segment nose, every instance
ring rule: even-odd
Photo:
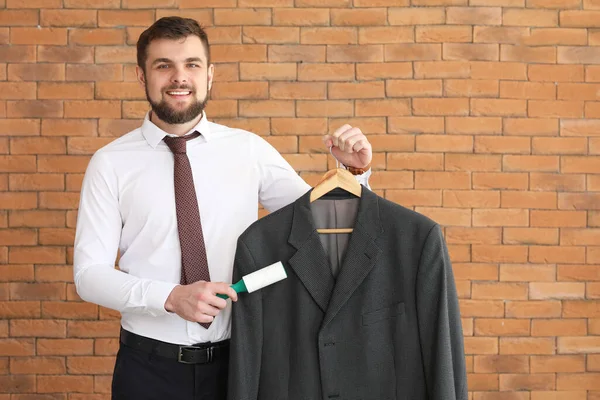
[[[183,68],[177,67],[178,68],[173,68],[173,73],[171,77],[171,81],[174,83],[180,84],[187,83],[187,74],[186,76],[185,71]]]

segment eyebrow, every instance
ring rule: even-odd
[[[171,63],[174,61],[173,60],[166,58],[157,58],[157,59],[153,61],[152,65],[163,62],[167,63]],[[192,62],[198,62],[202,63],[203,59],[202,59],[198,57],[192,57],[185,59],[186,64],[187,63]]]

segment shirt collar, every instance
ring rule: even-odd
[[[141,128],[142,134],[147,142],[152,148],[156,148],[165,136],[176,136],[167,133],[150,121],[150,110],[145,116]],[[207,120],[206,113],[203,111],[202,117],[198,124],[185,134],[187,135],[195,131],[199,131],[206,142],[211,138],[210,125]]]

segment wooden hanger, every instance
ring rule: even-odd
[[[328,171],[317,185],[313,189],[310,195],[310,201],[311,203],[337,188],[342,189],[360,198],[362,190],[361,186],[353,175],[345,169],[339,168],[339,163],[336,157],[336,168]],[[351,228],[322,228],[317,230],[318,233],[350,233],[354,230]],[[330,146],[330,153],[333,154]]]

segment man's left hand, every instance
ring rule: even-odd
[[[328,148],[334,146],[331,150],[333,154],[339,162],[347,166],[358,168],[363,168],[370,164],[372,159],[372,146],[366,137],[359,128],[350,126],[349,124],[346,124],[336,130],[333,134],[324,136],[323,141]]]

